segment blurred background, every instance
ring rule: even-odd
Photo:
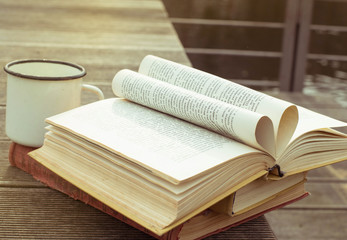
[[[308,94],[315,94],[329,91],[341,105],[347,108],[347,1],[339,0],[241,0],[163,0],[167,11],[190,60],[195,67],[260,90],[287,90],[302,91]]]

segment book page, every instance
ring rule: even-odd
[[[165,190],[167,195],[173,196],[173,192],[176,202],[186,197],[198,188],[204,187],[212,181],[217,182],[217,178],[222,176],[226,170],[223,168],[218,169],[208,174],[207,173],[195,180],[177,185],[164,180],[161,178],[154,175],[149,171],[138,164],[132,162],[127,159],[123,158],[116,154],[73,134],[60,128],[49,125],[46,129],[50,131],[46,134],[45,138],[55,143],[63,146],[83,157],[90,158],[96,163],[97,162],[102,165],[108,164],[107,169],[114,169],[111,171],[117,171],[123,169],[124,172],[131,172],[137,176],[141,176],[141,184],[154,184]]]
[[[129,70],[122,70],[115,75],[112,85],[115,95],[174,116],[198,125],[239,141],[243,142],[253,147],[264,150],[273,155],[275,151],[274,145],[275,142],[272,122],[268,117],[218,100],[166,83]]]
[[[326,116],[312,111],[302,107],[298,107],[299,113],[299,121],[298,126],[291,140],[289,145],[282,155],[275,162],[281,166],[281,170],[287,175],[294,174],[301,171],[305,171],[331,164],[341,161],[346,160],[347,154],[347,134],[337,131],[331,128],[343,127],[347,126],[347,123]]]
[[[60,127],[104,148],[130,160],[146,168],[155,175],[177,184],[190,179],[197,175],[207,171],[217,170],[215,168],[237,157],[250,154],[260,154],[263,161],[271,161],[271,158],[255,149],[221,135],[173,117],[128,101],[123,99],[106,99],[71,110],[46,119],[49,124]]]
[[[347,126],[347,123],[337,120],[332,118],[312,111],[303,107],[298,107],[299,115],[299,120],[297,128],[295,132],[292,137],[291,142],[293,141],[300,136],[308,132],[319,129],[326,128],[344,127]]]
[[[173,62],[157,57],[149,55],[144,58],[140,65],[139,72],[159,80],[167,82],[171,84],[226,102],[242,108],[268,116],[273,122],[276,141],[277,156],[281,154],[288,143],[296,127],[298,119],[298,113],[295,105],[290,103],[270,96],[251,89],[241,85],[199,70]]]

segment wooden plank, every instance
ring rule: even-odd
[[[313,170],[309,172],[308,177],[310,183],[312,181],[317,182],[321,182],[326,181],[324,182],[341,181],[346,181],[347,179],[347,161],[342,161],[344,162],[337,163],[324,167]]]
[[[311,194],[310,196],[297,202],[287,206],[286,208],[297,209],[340,209],[347,210],[347,179],[344,180],[346,181],[337,183],[325,182],[312,182],[308,181],[305,185],[306,190]]]
[[[266,214],[266,217],[272,227],[273,230],[278,239],[298,240],[315,239],[345,239],[347,232],[346,224],[347,220],[347,210],[314,210],[316,211],[302,209],[298,210],[288,209],[281,209],[283,210],[274,211]]]
[[[1,166],[5,166],[1,163],[4,162],[8,163],[8,155],[10,143],[10,141],[6,141],[2,140],[0,142],[0,160]],[[1,129],[0,131],[3,132]]]
[[[20,1],[16,4],[12,4],[2,1],[0,13],[4,26],[12,26],[12,28],[2,28],[0,31],[0,38],[1,42],[11,45],[20,44],[29,45],[33,43],[37,43],[48,46],[62,45],[66,46],[91,45],[121,45],[137,47],[141,46],[145,47],[161,47],[168,48],[173,46],[177,47],[177,43],[174,32],[168,22],[163,21],[166,17],[165,13],[162,9],[162,5],[160,1],[127,1],[121,4],[117,3],[118,1],[112,5],[112,1],[106,1],[107,5],[102,7],[96,7],[95,4],[88,4],[82,5],[75,1],[70,1],[67,3],[60,3],[60,1],[51,1],[49,5],[43,3],[43,1],[36,0],[36,4],[29,4],[32,2]],[[166,41],[158,41],[157,37],[160,34]],[[46,11],[49,11],[50,17],[46,17]],[[59,17],[64,13],[64,18]],[[155,46],[152,41],[157,41]]]
[[[37,46],[56,47],[73,48],[81,46],[87,48],[94,48],[92,47],[95,43],[103,48],[110,45],[113,49],[115,45],[122,49],[140,49],[163,50],[172,50],[177,47],[177,40],[173,38],[174,35],[161,35],[161,42],[158,38],[159,34],[145,34],[141,33],[141,28],[149,28],[153,27],[152,24],[142,25],[140,30],[131,26],[138,24],[136,23],[130,23],[125,26],[133,30],[129,33],[127,33],[114,29],[114,32],[106,32],[102,34],[95,33],[95,36],[91,38],[89,33],[87,31],[81,32],[75,32],[71,30],[71,32],[47,30],[40,32],[36,32],[32,30],[14,29],[16,30],[6,30],[0,29],[0,41],[2,42],[1,47],[10,46],[16,46],[20,45],[27,46]],[[23,36],[32,36],[29,38],[23,38]],[[153,44],[154,41],[158,44]],[[7,37],[11,35],[11,38]]]
[[[42,187],[44,186],[35,180],[34,180],[32,176],[22,171],[15,167],[10,166],[8,158],[8,153],[10,142],[11,141],[0,141],[0,188],[3,187],[15,187],[15,188],[19,187],[23,188],[24,187]]]
[[[55,27],[53,28],[62,30],[75,29],[85,30],[85,28],[89,29],[93,29],[97,31],[102,31],[111,26],[113,27],[124,28],[116,25],[119,20],[126,22],[129,21],[140,24],[136,28],[141,26],[140,19],[143,19],[145,24],[146,19],[162,19],[167,17],[166,13],[163,9],[162,1],[150,0],[116,1],[108,0],[103,0],[95,2],[82,3],[78,0],[65,1],[53,0],[48,4],[43,0],[27,1],[23,0],[19,0],[15,3],[10,1],[1,1],[1,10],[4,26],[9,25],[17,28],[33,30],[31,25],[22,25],[23,21],[28,20],[37,26],[42,26],[45,28]],[[64,14],[64,18],[59,19],[59,23],[54,20]],[[104,25],[100,26],[94,22],[102,21]],[[143,31],[152,31],[155,29],[143,29]],[[89,22],[91,18],[93,15],[93,22]],[[51,18],[46,18],[48,13]],[[108,21],[116,19],[117,21]],[[84,21],[88,20],[89,24]]]
[[[56,191],[45,188],[24,189],[14,188],[0,188],[0,221],[0,236],[4,238],[59,239],[95,239],[110,238],[117,239],[121,238],[146,239],[152,239],[151,237],[127,225],[80,202],[74,200]]]
[[[5,78],[6,79],[4,71],[0,70],[0,90],[1,88],[0,95],[0,107],[4,107],[6,103],[6,90],[7,84],[6,86],[6,82]],[[1,122],[3,120],[2,116],[0,115]]]
[[[6,118],[5,113],[6,109],[5,106],[0,106],[0,140],[4,140],[8,139],[5,132],[5,116]]]
[[[56,191],[46,188],[0,188],[0,225],[0,237],[5,238],[58,239],[154,239],[147,235],[87,205],[66,196]],[[235,228],[212,237],[209,239],[275,239],[264,217],[261,217]]]

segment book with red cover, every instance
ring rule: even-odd
[[[37,180],[51,188],[59,191],[73,198],[73,199],[81,201],[128,224],[137,229],[158,239],[167,240],[179,239],[179,235],[185,223],[178,226],[161,236],[159,236],[123,215],[114,210],[91,196],[70,183],[42,165],[28,155],[28,153],[36,149],[31,147],[24,146],[16,143],[11,143],[9,153],[9,160],[10,164],[30,174]],[[281,207],[306,197],[309,193],[306,193],[297,198],[266,210],[241,220],[233,224],[221,227],[199,237],[199,239],[227,230],[232,227],[234,227],[263,215],[265,213]],[[206,210],[197,217],[206,216],[212,212],[211,210]],[[193,219],[186,221],[188,222]]]

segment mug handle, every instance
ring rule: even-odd
[[[98,96],[99,100],[100,100],[104,99],[104,95],[102,91],[99,88],[92,85],[86,84],[82,84],[82,90],[88,91],[94,93]]]

